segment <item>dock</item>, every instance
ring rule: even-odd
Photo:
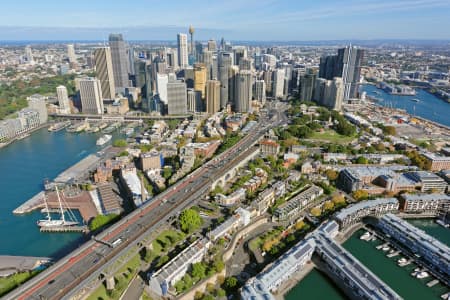
[[[89,173],[89,172],[95,168],[102,158],[102,157],[94,154],[90,154],[77,163],[71,167],[64,171],[55,178],[54,182],[63,183],[72,183],[73,181],[78,179]]]
[[[61,233],[70,232],[79,232],[84,233],[88,232],[88,227],[86,226],[56,226],[52,227],[41,227],[40,230],[42,232],[57,232]]]

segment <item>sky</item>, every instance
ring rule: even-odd
[[[127,40],[175,40],[177,32],[186,32],[190,23],[196,29],[195,38],[202,40],[224,38],[228,40],[265,41],[361,40],[382,39],[450,39],[450,0],[218,0],[120,0],[73,0],[69,1],[45,0],[2,0],[0,6],[0,40],[104,40],[110,32],[122,32]]]

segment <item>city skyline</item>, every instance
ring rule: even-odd
[[[116,1],[97,1],[93,3],[82,0],[76,2],[60,3],[56,6],[52,1],[40,1],[36,3],[29,0],[24,0],[19,10],[16,3],[8,3],[2,4],[4,14],[0,17],[0,40],[17,40],[18,35],[25,40],[106,40],[108,32],[119,32],[124,34],[128,40],[173,40],[178,32],[187,33],[189,24],[193,25],[196,30],[196,39],[205,40],[211,38],[218,39],[223,36],[230,40],[279,41],[373,39],[450,39],[447,29],[450,25],[450,20],[445,16],[450,6],[450,1],[436,0],[362,1],[347,0],[338,2],[326,0],[315,3],[304,1],[285,1],[261,0],[239,1],[233,0],[222,3],[197,0],[186,3],[179,1],[170,4],[138,0],[133,2],[133,6]],[[121,26],[116,25],[119,18]]]

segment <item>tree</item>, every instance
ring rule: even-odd
[[[192,265],[192,269],[191,273],[194,278],[196,278],[200,279],[200,280],[204,278],[206,274],[206,269],[205,265],[201,262],[200,262]]]
[[[203,221],[198,212],[195,210],[191,208],[192,209],[187,209],[183,211],[180,215],[179,220],[181,230],[187,233],[191,233],[197,229],[202,225]]]
[[[126,147],[127,145],[127,144],[126,140],[122,139],[116,139],[115,141],[114,139],[113,146],[116,147]]]
[[[353,192],[353,196],[357,201],[366,200],[368,197],[369,196],[367,191],[361,190],[355,190],[357,191]]]
[[[219,297],[225,297],[226,295],[226,293],[224,289],[220,288],[219,287],[216,291],[216,296]]]
[[[345,203],[345,197],[342,195],[338,194],[338,195],[333,196],[331,201],[336,205],[337,204],[341,204]]]
[[[218,259],[215,260],[213,265],[216,271],[220,273],[225,267],[224,262],[222,260]]]
[[[334,207],[334,203],[331,201],[326,201],[324,204],[324,210],[329,211],[333,209]]]
[[[170,167],[167,167],[163,168],[163,175],[162,175],[167,181],[172,175],[172,168]]]
[[[301,220],[302,221],[298,221],[295,225],[295,228],[296,230],[300,230],[304,228],[306,224],[305,223],[305,222]]]
[[[238,282],[236,278],[232,276],[233,277],[230,277],[226,278],[225,283],[226,288],[232,290],[230,289],[234,289],[237,286]]]
[[[356,163],[359,164],[368,164],[369,160],[368,162],[368,159],[362,156],[360,156],[356,159]]]
[[[325,173],[328,179],[328,180],[333,181],[335,181],[338,177],[339,173],[336,171],[331,169],[327,169]]]
[[[317,217],[321,215],[321,209],[319,207],[316,207],[312,208],[310,212],[313,216]]]
[[[396,128],[392,126],[386,126],[382,128],[384,133],[384,134],[389,135],[395,136],[396,134]]]

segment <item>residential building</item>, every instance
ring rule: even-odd
[[[440,156],[430,153],[424,153],[421,155],[425,158],[426,162],[425,167],[427,170],[434,171],[449,170],[450,168],[450,157],[446,156]]]
[[[283,69],[276,69],[273,73],[273,96],[278,98],[282,98],[284,95],[284,88],[285,70]]]
[[[437,175],[436,174],[424,171],[417,171],[415,172],[411,172],[406,174],[407,177],[417,182],[420,186],[421,193],[422,192],[443,192],[447,189],[447,185],[446,181]]]
[[[265,155],[271,155],[276,157],[278,154],[280,149],[280,145],[276,142],[272,140],[268,139],[265,139],[259,142],[260,148],[261,153]]]
[[[450,196],[445,194],[434,193],[432,194],[402,194],[400,197],[400,206],[401,210],[407,213],[428,213],[435,214],[441,211],[443,212],[450,211]]]
[[[265,104],[266,100],[266,85],[264,80],[256,80],[253,86],[253,99],[256,100],[263,105]]]
[[[399,207],[399,201],[395,198],[378,198],[373,200],[363,201],[349,206],[343,209],[333,216],[333,219],[336,220],[339,225],[341,230],[359,222],[365,217],[370,216],[374,216],[378,217],[387,213],[393,213],[398,211]]]
[[[136,207],[140,207],[145,202],[149,200],[149,195],[143,183],[143,179],[138,177],[136,169],[134,166],[129,166],[121,169],[120,174],[120,178],[123,185],[126,189],[129,196],[134,203]]]
[[[140,168],[144,171],[146,171],[156,169],[162,169],[164,166],[164,158],[162,154],[155,150],[153,151],[148,152],[144,153],[141,153],[139,159]]]
[[[242,113],[246,113],[251,111],[252,89],[252,75],[251,71],[238,71],[240,72],[236,75],[235,84],[234,111]]]

